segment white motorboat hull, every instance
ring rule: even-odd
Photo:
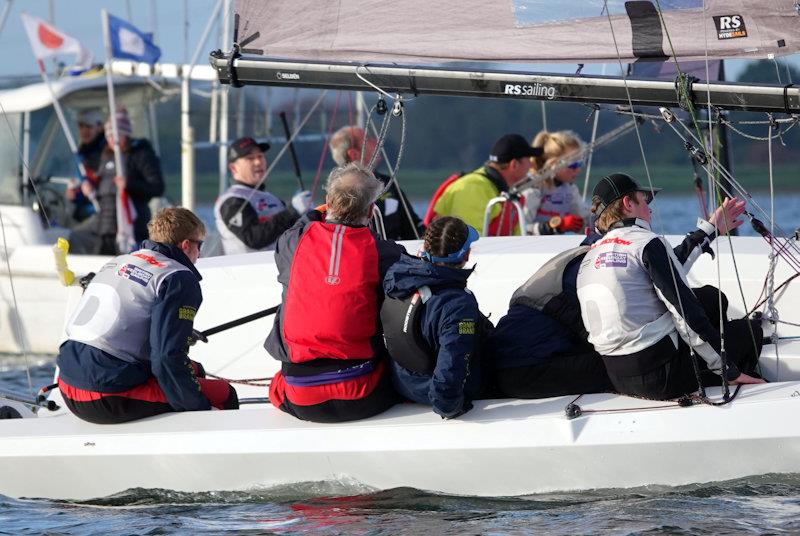
[[[111,495],[132,488],[159,488],[190,492],[260,489],[305,481],[348,481],[379,489],[407,486],[451,495],[508,496],[557,491],[683,484],[732,479],[765,473],[800,473],[800,382],[746,387],[732,404],[724,407],[697,406],[685,408],[613,395],[588,395],[578,401],[583,409],[600,411],[569,420],[563,409],[574,397],[533,400],[493,400],[477,402],[475,409],[458,420],[444,421],[424,407],[413,404],[400,405],[382,415],[358,422],[332,425],[301,422],[267,405],[251,406],[239,411],[172,414],[127,424],[109,426],[87,424],[66,413],[51,417],[0,422],[0,495],[80,500]]]

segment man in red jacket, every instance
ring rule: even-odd
[[[405,249],[393,242],[381,239],[367,227],[376,200],[384,187],[369,170],[359,164],[351,163],[331,171],[326,188],[327,215],[312,210],[280,237],[275,250],[275,259],[283,289],[283,300],[265,347],[272,356],[282,362],[282,370],[273,378],[270,388],[270,399],[275,406],[301,419],[319,422],[339,422],[369,417],[384,411],[397,401],[386,372],[386,354],[379,322],[379,313],[384,297],[381,283],[389,267],[399,259]]]

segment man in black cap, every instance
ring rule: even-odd
[[[737,199],[726,199],[707,221],[701,221],[697,230],[689,233],[683,242],[672,250],[664,238],[650,231],[651,211],[648,204],[660,189],[643,187],[627,174],[615,173],[602,179],[593,190],[592,211],[596,217],[596,227],[603,235],[586,254],[578,270],[577,291],[583,322],[589,335],[589,341],[602,357],[612,383],[620,393],[659,399],[676,398],[698,390],[698,382],[693,363],[693,353],[697,353],[702,383],[711,385],[720,381],[709,376],[710,371],[733,383],[743,384],[764,382],[751,376],[760,353],[763,334],[759,324],[748,327],[749,319],[727,321],[727,300],[713,287],[690,289],[686,275],[693,263],[718,235],[741,226],[745,203]],[[722,358],[720,331],[717,326],[722,317],[727,350],[726,360]]]
[[[288,207],[278,198],[264,189],[267,163],[264,153],[269,149],[269,143],[259,143],[249,136],[235,140],[231,145],[228,154],[228,167],[233,178],[233,183],[216,201],[214,209],[216,224],[221,236],[224,254],[236,254],[273,249],[277,238],[310,208],[311,196],[309,191],[301,191],[295,194]]]
[[[496,141],[485,165],[440,187],[431,202],[435,217],[442,216],[455,216],[476,229],[482,232],[485,212],[488,202],[524,178],[529,172],[531,165],[530,157],[541,155],[543,151],[539,148],[533,148],[520,134],[506,134]],[[520,233],[516,214],[510,204],[495,205],[492,210],[489,231],[490,236],[506,236]]]

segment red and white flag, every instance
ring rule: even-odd
[[[75,68],[84,70],[91,67],[93,59],[91,52],[78,40],[39,18],[21,12],[20,15],[35,56],[39,60],[63,54],[75,54]]]

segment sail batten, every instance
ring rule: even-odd
[[[555,3],[550,0],[467,0],[431,2],[427,0],[325,0],[236,0],[239,42],[247,42],[247,51],[260,55],[308,61],[343,61],[430,64],[458,61],[525,63],[559,62],[578,63],[627,62],[673,58],[673,52],[678,61],[735,58],[762,58],[800,52],[800,16],[795,0],[659,0],[573,0]]]

